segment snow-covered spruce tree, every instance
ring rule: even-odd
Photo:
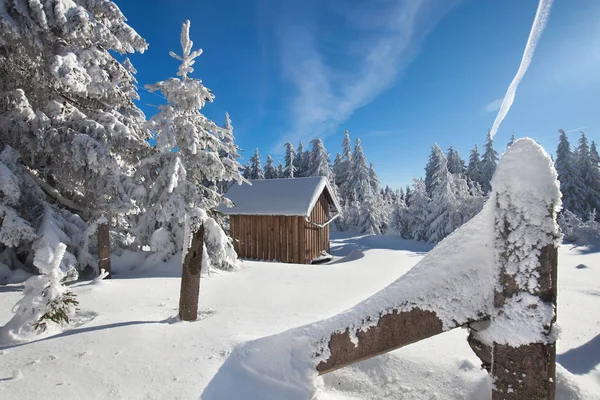
[[[357,201],[360,203],[369,198],[373,195],[368,165],[362,147],[360,139],[357,139],[351,158],[348,171],[348,180],[346,198],[351,201]]]
[[[586,197],[585,188],[582,181],[581,173],[576,164],[574,155],[571,150],[569,141],[566,132],[561,129],[560,132],[559,142],[556,153],[556,160],[555,164],[558,175],[562,197],[563,208],[575,214],[580,218],[584,217],[586,213]]]
[[[482,180],[481,169],[481,161],[480,156],[477,145],[475,145],[474,149],[471,150],[469,158],[469,161],[466,173],[467,177],[473,182],[481,185]]]
[[[507,144],[507,150],[511,145],[512,147],[512,145],[516,139],[515,138],[515,134],[513,133],[510,140]]]
[[[381,196],[383,200],[383,193],[381,193],[381,191],[380,182],[375,170],[373,163],[369,163],[369,179],[372,190],[372,192],[381,195]]]
[[[283,178],[295,178],[296,168],[294,164],[295,154],[295,150],[293,145],[289,141],[285,145],[285,162],[284,173]]]
[[[311,141],[311,150],[309,154],[309,163],[308,161],[309,168],[307,171],[305,176],[321,176],[326,177],[331,184],[334,184],[334,176],[331,168],[329,154],[325,148],[322,140],[317,138]]]
[[[230,116],[227,111],[225,114],[225,122],[222,126],[222,128],[219,132],[223,147],[219,151],[219,156],[223,159],[230,159],[239,164],[239,160],[242,156],[239,154],[240,148],[235,143],[234,130]],[[226,193],[233,183],[226,180],[218,182],[217,186],[218,186],[220,193]],[[244,167],[240,167],[242,172],[244,172]]]
[[[232,143],[223,142],[224,131],[200,112],[207,102],[213,102],[214,96],[211,91],[203,85],[201,80],[189,77],[196,58],[201,54],[201,50],[192,51],[193,44],[189,36],[190,21],[183,23],[180,39],[182,48],[182,56],[170,52],[171,56],[181,61],[177,75],[181,78],[173,78],[145,86],[151,92],[160,91],[167,100],[167,104],[159,106],[159,112],[149,120],[149,126],[156,135],[156,153],[142,160],[139,172],[147,186],[145,193],[137,198],[144,209],[143,216],[139,221],[137,238],[141,244],[153,242],[152,236],[164,238],[156,242],[162,245],[154,251],[175,252],[183,249],[185,238],[184,228],[185,218],[198,209],[206,210],[208,216],[205,225],[205,243],[211,266],[222,269],[230,269],[235,266],[236,256],[230,241],[216,222],[210,217],[216,207],[227,201],[217,188],[217,183],[224,181],[244,182],[240,174],[240,165],[234,157],[221,157],[222,154],[231,154]]]
[[[130,197],[131,185],[126,184],[138,160],[148,149],[147,130],[143,128],[145,116],[132,102],[136,98],[134,70],[127,59],[121,64],[110,52],[124,53],[143,52],[147,47],[146,42],[125,22],[125,18],[113,1],[92,2],[3,0],[0,29],[0,138],[21,154],[21,161],[40,181],[40,186],[63,206],[87,219],[100,212],[114,213],[136,211]]]
[[[333,171],[335,178],[336,185],[340,186],[342,182],[342,180],[339,176],[339,175],[343,176],[344,172],[345,173],[341,154],[337,153],[333,163]]]
[[[432,177],[432,200],[429,208],[430,212],[428,225],[427,238],[428,242],[433,243],[437,243],[452,232],[462,224],[462,219],[459,212],[459,200],[455,188],[454,177],[448,170],[447,165],[447,161],[441,149],[435,144],[433,151],[438,154],[434,157],[440,161],[436,168],[431,171]]]
[[[600,156],[597,149],[597,145],[596,145],[595,141],[592,141],[590,145],[590,156],[592,160],[594,166],[598,167],[600,164]]]
[[[398,198],[395,202],[391,204],[391,211],[389,215],[388,231],[404,238],[409,238],[408,223],[408,208],[403,198],[398,197]]]
[[[499,157],[496,151],[493,146],[493,139],[490,132],[488,130],[485,146],[485,150],[482,156],[481,163],[480,162],[481,180],[480,184],[484,194],[488,194],[491,190],[491,179],[494,175]]]
[[[350,180],[350,166],[352,155],[351,143],[348,130],[345,130],[344,134],[344,138],[342,142],[342,153],[339,159],[336,158],[336,162],[334,164],[334,172],[337,186],[338,186],[342,203],[345,204],[350,198],[349,190]]]
[[[425,184],[423,180],[415,177],[412,190],[407,189],[407,193],[411,194],[407,196],[408,206],[406,222],[407,225],[408,237],[415,240],[422,241],[427,240],[428,223],[429,215],[429,207],[430,199],[427,194]]]
[[[434,190],[436,182],[434,178],[435,171],[438,171],[441,167],[442,163],[447,164],[445,157],[442,152],[438,151],[440,147],[435,143],[431,150],[428,161],[425,168],[425,177],[424,182],[426,187],[426,191],[429,197],[431,197]]]
[[[277,177],[280,178],[284,178],[285,176],[285,169],[281,162],[281,161],[278,160],[277,171]]]
[[[147,44],[125,21],[124,17],[114,2],[51,2],[7,0],[1,2],[0,23],[0,138],[4,152],[10,147],[11,171],[24,183],[18,214],[37,230],[41,220],[41,211],[51,202],[55,219],[64,226],[65,260],[71,255],[77,257],[79,270],[95,263],[87,248],[90,233],[87,222],[105,212],[121,220],[125,214],[139,211],[130,197],[138,188],[131,178],[139,159],[149,152],[148,130],[143,127],[145,117],[132,101],[138,98],[135,88],[135,70],[127,58],[122,63],[113,57],[114,52],[122,54],[145,51]],[[22,257],[31,253],[32,242],[23,240],[17,245],[0,249],[3,258],[12,268],[24,266],[36,270],[32,257]]]
[[[304,177],[309,176],[310,151],[305,151],[304,146],[302,141],[299,142],[297,149],[295,152],[294,162],[293,163],[296,169],[294,173],[294,177]]]
[[[264,178],[267,179],[277,179],[278,177],[278,168],[274,165],[274,161],[272,157],[268,154],[264,169]]]
[[[584,210],[586,214],[592,213],[594,209],[600,209],[600,171],[597,164],[595,162],[588,145],[587,138],[582,131],[578,146],[575,151],[575,164],[581,176],[581,181],[585,196]]]
[[[450,173],[454,174],[458,174],[464,178],[466,175],[466,168],[465,163],[462,159],[457,151],[451,146],[447,149],[447,159],[448,169]]]
[[[265,179],[265,176],[262,167],[260,159],[260,156],[258,148],[257,148],[254,154],[250,159],[250,168],[248,176],[250,177],[248,178],[252,180],[261,179]]]
[[[349,230],[372,234],[381,234],[386,222],[385,208],[378,190],[374,192],[369,168],[362,147],[360,139],[356,139],[356,144],[350,162],[348,177],[347,193],[345,210],[344,227]]]

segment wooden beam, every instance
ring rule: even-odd
[[[330,352],[328,359],[319,363],[316,368],[320,375],[327,373],[346,366],[402,347],[443,332],[442,322],[435,313],[416,308],[408,312],[394,312],[380,318],[376,326],[371,327],[364,331],[359,330],[355,333],[359,340],[356,346],[351,340],[348,328],[344,333],[333,333],[328,345]]]

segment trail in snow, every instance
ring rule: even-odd
[[[522,58],[519,68],[516,74],[508,88],[490,132],[492,138],[494,137],[501,123],[505,118],[513,103],[516,91],[530,64],[536,47],[540,37],[547,23],[553,0],[540,0],[526,46]]]

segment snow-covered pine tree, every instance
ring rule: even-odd
[[[451,146],[447,149],[447,159],[448,169],[450,173],[454,174],[458,174],[465,179],[466,173],[466,168],[465,163],[462,159],[457,151]]]
[[[67,207],[87,218],[92,214],[104,211],[133,211],[135,207],[123,182],[129,178],[128,173],[148,148],[146,141],[147,132],[143,127],[144,115],[132,102],[136,99],[134,70],[128,60],[120,64],[110,52],[124,53],[143,52],[147,47],[145,41],[125,22],[125,18],[113,1],[95,2],[63,2],[56,6],[54,2],[25,2],[21,0],[5,0],[0,27],[0,111],[1,139],[21,154],[21,162],[45,183],[44,188],[55,195],[55,200],[69,199],[62,207]]]
[[[440,147],[436,144],[433,145],[429,157],[428,163],[426,164],[425,171],[425,178],[424,182],[426,186],[426,190],[429,197],[431,197],[434,190],[436,182],[434,176],[435,172],[439,170],[442,163],[447,166],[447,162],[443,152],[438,151]]]
[[[336,185],[340,186],[342,183],[342,178],[341,178],[344,174],[345,172],[342,157],[340,153],[337,153],[337,154],[334,160],[333,167],[333,172],[335,177],[335,181]]]
[[[392,233],[400,236],[404,238],[409,238],[408,225],[408,208],[403,198],[398,198],[395,202],[391,204],[391,210],[389,218],[388,231]]]
[[[369,178],[371,187],[374,194],[377,193],[383,195],[381,192],[380,183],[379,179],[374,168],[374,167],[373,163],[369,163]]]
[[[10,146],[17,160],[12,171],[20,170],[20,179],[29,189],[23,192],[19,215],[37,229],[41,220],[40,210],[45,209],[49,198],[57,205],[51,208],[58,223],[65,226],[63,241],[67,246],[64,259],[70,259],[69,254],[83,257],[78,264],[80,269],[94,263],[87,248],[88,238],[83,235],[88,229],[87,223],[105,211],[120,220],[126,214],[140,211],[131,197],[141,188],[131,179],[140,158],[146,157],[150,149],[147,140],[149,132],[144,126],[145,116],[132,102],[138,98],[135,87],[135,70],[127,58],[119,62],[113,55],[142,52],[147,48],[146,42],[129,26],[119,8],[111,1],[91,2],[2,0],[0,8],[0,139],[4,151]],[[26,265],[34,269],[31,256],[20,259],[6,256],[5,262],[12,267]],[[6,248],[13,254],[31,254],[31,243],[22,240],[17,248]],[[8,224],[12,217],[8,213],[3,224]]]
[[[250,176],[251,167],[249,162],[248,162],[242,166],[241,169],[242,174],[243,178],[247,180],[251,179]]]
[[[260,159],[260,156],[258,148],[257,148],[254,154],[250,159],[250,164],[249,179],[254,180],[261,179],[265,179],[264,171],[263,171]]]
[[[142,161],[140,172],[149,187],[140,199],[145,209],[138,227],[138,240],[149,244],[153,235],[167,236],[169,240],[161,240],[162,246],[154,251],[164,251],[171,248],[177,251],[183,249],[185,238],[184,225],[187,217],[199,209],[204,210],[211,215],[216,207],[227,201],[217,189],[217,181],[244,181],[240,174],[240,164],[234,159],[220,156],[232,147],[222,141],[222,129],[199,112],[207,102],[212,102],[215,95],[198,79],[189,77],[195,60],[203,51],[199,50],[192,51],[193,44],[189,36],[190,21],[183,23],[180,37],[182,52],[181,56],[170,51],[171,56],[181,61],[177,75],[181,78],[171,78],[145,87],[152,92],[160,91],[167,100],[167,104],[159,106],[159,112],[149,120],[149,126],[156,135],[156,153]],[[237,257],[230,242],[219,225],[208,216],[205,222],[205,242],[211,265],[221,269],[230,269],[235,266]]]
[[[284,178],[285,176],[285,169],[281,162],[281,161],[278,160],[277,165],[277,177],[280,178]]]
[[[308,176],[310,167],[309,168],[310,158],[310,153],[304,149],[303,141],[299,141],[299,143],[296,152],[295,151],[294,164],[296,170],[294,174],[295,177],[304,177]]]
[[[360,139],[357,139],[355,147],[350,162],[348,173],[348,179],[346,203],[346,216],[344,223],[346,229],[357,231],[361,233],[380,234],[387,223],[384,206],[379,191],[373,191],[370,172],[362,147]]]
[[[285,160],[284,175],[280,177],[290,178],[294,178],[296,173],[296,168],[294,164],[295,156],[295,150],[293,145],[289,141],[285,145],[286,154],[285,152]]]
[[[277,167],[275,167],[273,158],[269,155],[268,154],[264,169],[264,178],[267,179],[277,179],[278,177],[278,171]]]
[[[475,183],[477,183],[481,186],[482,179],[481,170],[481,161],[480,156],[477,145],[475,145],[474,149],[471,150],[469,158],[469,161],[466,173],[468,179]]]
[[[489,130],[488,132],[485,145],[485,150],[481,160],[480,166],[481,176],[481,182],[480,182],[483,193],[488,194],[491,189],[491,180],[495,172],[497,164],[499,157],[496,151],[493,146],[493,139]]]
[[[309,156],[309,163],[308,161],[309,168],[305,174],[305,176],[322,176],[327,178],[330,183],[334,184],[333,173],[331,168],[329,154],[325,148],[322,140],[317,138],[312,140],[310,143],[312,147]]]
[[[507,149],[513,144],[516,139],[515,138],[515,134],[513,133],[510,140],[507,144]]]
[[[591,213],[595,209],[600,209],[600,171],[594,160],[594,156],[591,155],[588,143],[587,138],[582,131],[578,144],[578,146],[575,151],[575,164],[581,176],[581,181],[585,194],[584,212],[587,214]]]
[[[347,199],[361,203],[366,199],[370,198],[374,194],[372,190],[369,168],[363,151],[360,139],[357,139],[351,159],[348,172],[349,172]]]
[[[600,156],[597,149],[597,146],[595,142],[596,141],[592,141],[590,145],[590,155],[595,166],[596,166],[600,165]]]
[[[334,163],[334,172],[336,179],[336,183],[339,188],[340,195],[342,203],[345,204],[346,201],[350,201],[350,188],[349,190],[350,182],[350,166],[352,155],[351,143],[348,130],[345,130],[344,134],[344,138],[342,142],[342,153],[339,159]]]
[[[567,135],[565,131],[561,129],[560,132],[559,142],[556,153],[556,160],[555,164],[562,194],[562,198],[563,208],[582,218],[586,215],[586,198],[585,189],[581,177],[581,173],[577,167],[574,154],[572,153]]]
[[[412,193],[411,189],[409,185],[406,185],[406,189],[404,195],[404,199],[407,204],[408,206],[409,204],[409,200]]]
[[[239,153],[240,149],[235,143],[234,130],[229,113],[227,111],[225,114],[225,124],[223,125],[221,130],[218,130],[219,135],[224,145],[220,150],[220,156],[224,163],[229,163],[231,159],[233,162],[233,166],[239,168],[239,164],[238,160],[242,157]]]
[[[414,178],[413,189],[411,190],[407,187],[408,198],[407,225],[408,237],[415,240],[422,241],[427,240],[427,236],[429,215],[429,207],[430,199],[427,194],[425,184],[423,180],[419,178]]]
[[[454,176],[448,171],[447,164],[447,160],[438,145],[434,145],[435,159],[440,161],[436,168],[432,170],[432,184],[433,190],[429,209],[430,211],[428,226],[427,237],[428,242],[433,243],[437,243],[451,233],[463,223],[459,209],[460,203],[456,191],[456,186],[454,180]]]
[[[219,155],[224,163],[232,162],[241,169],[242,174],[244,171],[244,167],[240,167],[239,160],[242,156],[239,154],[240,148],[235,143],[234,130],[229,113],[225,112],[225,122],[220,131],[219,129],[219,135],[224,145],[219,151]],[[231,185],[231,181],[222,181],[217,184],[221,193],[225,193]]]

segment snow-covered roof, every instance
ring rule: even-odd
[[[230,188],[226,195],[235,205],[232,209],[222,204],[217,210],[228,215],[272,215],[295,216],[304,216],[308,217],[323,191],[327,191],[327,197],[334,212],[340,212],[339,204],[325,177],[308,177],[303,178],[269,179],[251,180],[251,185],[246,184],[236,185]]]

